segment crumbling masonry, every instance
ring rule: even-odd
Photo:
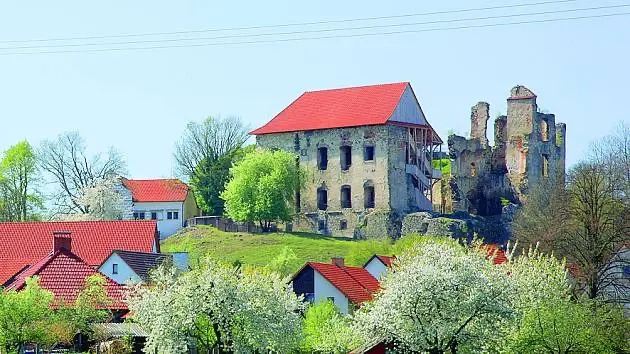
[[[500,214],[506,200],[515,203],[520,203],[525,199],[530,188],[543,182],[553,183],[564,176],[566,146],[566,125],[562,123],[555,124],[555,115],[539,112],[535,93],[523,86],[515,86],[507,100],[507,115],[497,117],[494,124],[494,147],[489,145],[486,133],[489,116],[489,103],[480,102],[471,108],[471,124],[470,139],[455,135],[448,136],[449,155],[452,160],[450,187],[455,210],[483,216]]]

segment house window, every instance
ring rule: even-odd
[[[318,220],[318,230],[321,231],[325,230],[326,228],[326,221],[324,220]]]
[[[549,159],[548,155],[543,154],[542,157],[542,173],[543,177],[548,177],[549,175]]]
[[[113,265],[112,263],[112,274],[118,274],[118,264],[114,263]]]
[[[168,213],[167,211],[167,219],[169,220],[173,219],[173,213],[169,211]]]
[[[326,188],[320,187],[317,191],[317,197],[318,209],[321,210],[326,210],[327,208],[327,201],[328,197]]]
[[[144,220],[145,218],[145,212],[134,212],[133,215],[134,219],[137,220]]]
[[[327,300],[333,303],[334,304],[335,303],[334,299],[335,301],[334,297],[327,297]]]
[[[375,147],[373,146],[365,146],[364,149],[364,161],[373,161],[375,156]]]
[[[341,220],[340,223],[340,230],[346,230],[348,227],[347,220]]]
[[[151,220],[157,220],[157,212],[151,212]]]
[[[542,119],[541,122],[541,140],[544,141],[549,141],[549,127],[547,119]]]
[[[341,146],[340,149],[340,157],[341,169],[342,171],[346,171],[350,168],[352,155],[352,150],[351,146]]]
[[[138,220],[139,218],[139,214],[136,212],[133,213],[133,218],[134,220]]]
[[[179,213],[178,211],[174,211],[173,214],[173,219],[177,220],[178,218],[179,220]]]
[[[317,156],[318,168],[320,170],[325,170],[327,169],[328,159],[328,151],[327,147],[321,147],[319,148],[318,149],[318,158]]]
[[[344,208],[350,208],[352,207],[351,202],[351,188],[349,185],[345,185],[341,187],[341,207]]]
[[[374,186],[370,184],[368,184],[364,186],[364,206],[366,209],[369,208],[374,208],[375,206],[375,195]]]

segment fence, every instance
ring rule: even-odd
[[[194,217],[186,220],[185,226],[208,225],[213,226],[222,231],[227,232],[261,233],[262,231],[260,227],[251,222],[247,222],[243,223],[239,222],[235,222],[231,219],[218,216],[203,216],[199,217]],[[272,225],[270,229],[271,232],[277,232],[277,225]]]

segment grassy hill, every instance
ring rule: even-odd
[[[207,255],[214,258],[231,263],[237,261],[245,264],[257,266],[264,266],[274,259],[287,247],[293,251],[298,258],[291,261],[289,268],[293,271],[297,271],[306,261],[313,261],[330,262],[330,258],[334,256],[342,256],[346,258],[346,264],[360,266],[374,253],[385,254],[391,254],[392,249],[390,241],[357,241],[304,233],[279,233],[263,234],[227,233],[210,226],[198,226],[188,228],[164,241],[161,245],[162,252],[190,252],[191,264],[195,265],[199,257]]]

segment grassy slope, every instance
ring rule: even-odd
[[[238,260],[244,264],[259,266],[265,266],[287,246],[295,252],[297,259],[291,262],[291,268],[297,271],[306,261],[315,261],[330,262],[330,258],[334,256],[344,256],[348,265],[362,265],[372,253],[388,254],[389,244],[385,242],[356,241],[303,233],[277,233],[264,235],[241,233],[227,233],[208,226],[199,226],[184,231],[165,240],[160,247],[163,252],[189,252],[193,266],[199,257],[205,255],[227,262],[233,262]]]

